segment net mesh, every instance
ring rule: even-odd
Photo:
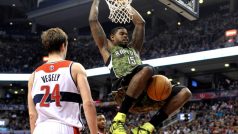
[[[132,14],[130,3],[131,5],[132,0],[106,0],[107,5],[108,4],[110,11],[109,19],[113,22],[116,23],[129,23],[133,18],[133,12]]]

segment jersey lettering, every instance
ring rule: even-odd
[[[44,83],[54,81],[58,81],[58,80],[60,76],[60,74],[48,74],[41,77],[41,78]]]

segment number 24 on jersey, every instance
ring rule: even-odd
[[[61,107],[60,101],[61,97],[59,88],[59,84],[56,84],[54,87],[52,94],[50,94],[50,86],[46,85],[41,86],[41,90],[40,88],[41,91],[45,91],[45,92],[42,99],[40,103],[40,107],[49,107],[50,105],[51,104],[49,103],[53,101],[55,101],[55,105],[58,107]],[[50,102],[48,102],[47,103],[47,99],[50,95]]]

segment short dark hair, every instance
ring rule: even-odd
[[[105,114],[99,113],[97,113],[97,116],[103,115]]]
[[[110,36],[115,34],[119,29],[127,29],[124,27],[116,27],[112,29],[110,33]]]
[[[42,43],[44,47],[49,53],[52,52],[59,52],[61,47],[63,43],[66,45],[68,40],[68,36],[67,35],[62,29],[58,28],[51,28],[47,30],[42,32],[41,37]]]

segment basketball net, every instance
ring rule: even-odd
[[[130,22],[133,18],[133,14],[131,10],[131,5],[130,5],[132,1],[133,0],[106,0],[106,2],[110,10],[110,13],[109,18],[112,22],[117,23],[130,23]]]

